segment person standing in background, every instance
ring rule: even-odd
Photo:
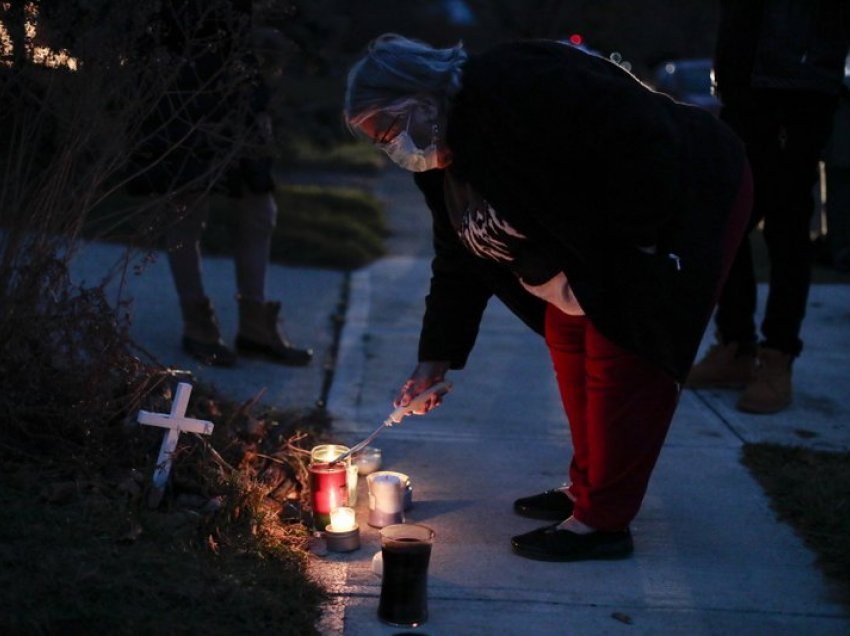
[[[850,4],[844,0],[722,0],[715,56],[715,77],[722,108],[720,117],[743,139],[753,172],[754,202],[751,230],[761,221],[770,261],[769,291],[761,332],[763,339],[759,343],[754,320],[757,292],[750,237],[743,240],[721,295],[715,317],[718,341],[691,370],[686,386],[693,388],[744,388],[736,407],[742,411],[767,414],[781,411],[792,402],[792,363],[802,352],[801,327],[805,315],[812,268],[813,251],[809,230],[814,206],[813,189],[817,179],[817,166],[830,133],[850,40]]]
[[[241,354],[263,357],[282,364],[301,367],[310,363],[313,351],[292,346],[280,327],[280,303],[267,301],[265,291],[272,235],[278,215],[271,172],[272,158],[268,150],[272,140],[271,121],[267,108],[271,95],[254,51],[251,0],[181,0],[162,4],[158,22],[151,29],[153,50],[159,50],[176,66],[174,86],[143,129],[148,138],[134,162],[144,168],[128,189],[135,194],[170,194],[166,247],[183,319],[182,349],[206,365],[233,366],[237,354],[224,343],[212,303],[204,290],[200,241],[210,213],[210,193],[223,194],[237,216],[234,256],[239,320],[236,349]],[[240,134],[248,140],[246,149],[233,150]]]

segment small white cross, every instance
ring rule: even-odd
[[[207,435],[212,434],[214,426],[212,422],[184,417],[187,408],[192,388],[191,384],[180,382],[177,386],[170,413],[166,415],[140,410],[137,416],[137,421],[141,424],[161,427],[167,429],[163,439],[153,477],[154,491],[149,502],[152,507],[157,507],[166,486],[172,463],[172,455],[177,445],[179,434],[184,431]]]

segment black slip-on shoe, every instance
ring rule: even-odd
[[[523,557],[536,560],[551,561],[609,560],[626,558],[633,553],[633,541],[629,530],[611,532],[597,531],[583,535],[559,528],[557,523],[511,538],[513,552]]]
[[[518,499],[514,503],[514,510],[516,514],[524,517],[543,520],[563,521],[572,515],[573,509],[573,501],[561,490],[553,489],[540,494]]]

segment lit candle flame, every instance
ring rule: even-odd
[[[331,524],[330,529],[334,532],[344,532],[354,530],[356,526],[354,509],[349,507],[338,507],[330,512]]]

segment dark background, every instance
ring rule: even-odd
[[[233,0],[234,5],[252,3],[257,24],[273,27],[279,34],[266,54],[277,104],[276,120],[285,128],[299,128],[321,142],[339,141],[346,135],[339,116],[346,71],[371,39],[384,32],[394,32],[426,41],[438,47],[463,42],[473,52],[505,40],[539,37],[566,40],[579,33],[585,46],[607,57],[614,56],[641,79],[648,81],[653,68],[667,59],[711,57],[718,17],[718,0],[482,0],[252,0]],[[37,0],[30,5],[16,1],[0,7],[0,17],[12,42],[23,42],[28,6],[38,8],[38,44],[75,54],[81,36],[109,12],[130,16],[137,8],[150,5],[121,0]],[[25,47],[15,45],[11,63],[19,62]],[[162,0],[179,4],[198,0]]]
[[[502,41],[538,37],[566,40],[575,34],[581,35],[585,46],[607,57],[615,55],[640,79],[648,81],[652,69],[664,60],[712,56],[718,17],[718,0],[712,0],[496,0],[264,0],[255,4],[259,19],[282,32],[286,40],[276,92],[284,111],[290,110],[302,127],[308,120],[320,124],[313,136],[338,138],[344,132],[339,116],[347,68],[362,54],[367,43],[380,33],[393,32],[423,40],[435,46],[449,46],[461,41],[473,52]],[[284,117],[280,121],[284,128],[296,125]]]

